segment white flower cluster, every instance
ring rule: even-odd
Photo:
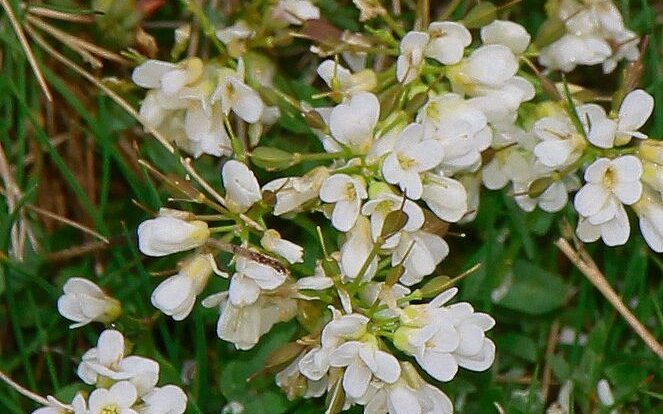
[[[639,36],[625,27],[622,16],[612,0],[563,0],[554,2],[551,8],[553,15],[549,21],[552,28],[556,24],[560,25],[560,37],[542,49],[538,59],[540,63],[550,69],[567,72],[571,71],[578,65],[593,65],[602,64],[603,72],[608,73],[614,71],[619,61],[625,59],[632,61],[637,60],[640,54],[638,48]]]
[[[71,404],[64,404],[49,396],[50,405],[36,410],[32,414],[106,414],[110,413],[127,414],[183,414],[186,409],[187,396],[179,387],[172,385],[157,387],[159,376],[159,366],[157,362],[143,357],[127,355],[125,339],[121,333],[115,330],[104,330],[99,337],[97,347],[91,349],[84,354],[78,369],[78,375],[86,383],[96,387],[88,396],[81,392],[77,393]]]
[[[245,70],[243,60],[236,62],[236,70],[213,63],[206,64],[198,58],[190,58],[177,63],[171,63],[149,59],[134,70],[132,79],[137,85],[150,90],[143,101],[139,113],[141,121],[147,130],[158,130],[168,139],[196,157],[205,154],[219,156],[232,154],[232,144],[225,123],[231,112],[244,121],[257,127],[258,134],[262,129],[262,125],[271,125],[278,115],[278,109],[266,106],[257,92],[245,83]]]
[[[197,214],[165,208],[138,227],[139,248],[146,256],[159,257],[184,252],[178,272],[160,283],[152,295],[152,304],[175,321],[187,318],[214,273],[228,280],[228,289],[208,296],[201,305],[219,309],[217,335],[242,350],[253,348],[276,323],[297,318],[308,333],[292,344],[296,351],[274,366],[286,366],[275,378],[290,398],[327,396],[336,411],[360,404],[368,414],[452,413],[452,402],[441,390],[424,380],[422,372],[440,382],[453,380],[460,368],[485,372],[495,359],[495,345],[486,335],[496,321],[465,302],[448,304],[457,291],[448,280],[431,277],[451,250],[444,238],[450,225],[472,221],[478,210],[481,185],[493,190],[509,186],[521,209],[557,212],[569,204],[569,193],[578,190],[573,203],[579,215],[578,236],[586,242],[601,238],[609,245],[624,244],[630,232],[625,204],[638,213],[643,234],[653,250],[663,251],[663,148],[639,131],[653,110],[653,98],[642,90],[622,89],[624,99],[610,111],[582,97],[583,88],[565,83],[555,89],[555,99],[542,98],[554,86],[527,72],[534,54],[550,69],[570,70],[577,64],[603,63],[611,71],[621,58],[637,59],[637,46],[629,40],[599,59],[583,61],[570,53],[603,53],[591,48],[599,41],[611,46],[628,32],[611,1],[560,2],[557,12],[568,33],[539,52],[523,26],[506,20],[485,21],[474,36],[467,22],[436,21],[420,30],[401,33],[399,41],[381,31],[379,47],[360,34],[346,32],[310,48],[324,58],[315,70],[328,89],[310,99],[329,98],[318,108],[275,90],[291,111],[296,108],[319,140],[324,151],[308,153],[257,144],[261,134],[236,137],[227,118],[231,112],[249,124],[272,123],[278,116],[244,80],[243,60],[268,29],[243,19],[215,33],[232,57],[241,57],[235,69],[191,58],[177,64],[149,61],[134,71],[135,83],[151,89],[140,110],[148,128],[158,128],[196,156],[204,153],[224,157],[221,175],[223,191],[217,192],[212,182],[203,185],[210,197],[201,194],[190,201],[214,207],[215,214]],[[281,25],[297,25],[319,17],[319,10],[308,1],[281,1],[265,10]],[[318,257],[287,239],[270,226],[291,219],[318,236],[322,253]],[[304,163],[289,176],[273,178],[261,185],[253,171],[253,164],[270,172],[286,169]],[[365,20],[387,15],[377,1],[355,1]],[[574,49],[563,44],[568,41],[586,42]],[[232,256],[217,268],[222,251]]]
[[[375,283],[366,288],[373,293],[364,294],[368,307],[376,303],[385,306],[371,318],[357,313],[343,314],[333,308],[333,318],[323,329],[318,343],[305,350],[287,367],[276,376],[277,382],[289,396],[318,397],[326,391],[331,393],[337,387],[342,387],[345,393],[344,410],[356,404],[363,405],[366,413],[390,413],[395,414],[418,413],[453,413],[452,402],[444,393],[424,380],[409,362],[398,360],[391,352],[387,343],[406,354],[414,357],[418,365],[436,380],[445,382],[453,379],[460,367],[475,371],[484,371],[492,365],[495,353],[494,343],[485,337],[485,332],[494,326],[494,320],[486,314],[475,312],[470,304],[465,302],[444,306],[457,292],[456,287],[445,291],[427,304],[411,305],[406,301],[390,307],[384,302],[398,303],[393,299],[402,299],[409,290],[401,285],[388,286]],[[391,324],[389,336],[382,330]]]

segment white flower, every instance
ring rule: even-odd
[[[236,306],[243,306],[252,304],[257,300],[262,290],[273,290],[279,287],[285,282],[287,275],[269,265],[242,257],[236,257],[236,272],[232,277],[229,289],[229,300]]]
[[[273,11],[273,18],[283,21],[289,24],[300,25],[306,20],[319,19],[320,17],[320,12],[319,8],[315,6],[308,0],[280,0]]]
[[[597,395],[601,404],[606,407],[611,407],[615,405],[615,401],[609,382],[605,379],[601,379],[597,384]],[[618,414],[619,411],[616,409],[610,410],[610,414]]]
[[[265,106],[258,93],[250,87],[244,81],[244,65],[242,60],[239,59],[237,71],[226,68],[222,68],[218,69],[218,84],[210,98],[212,103],[220,102],[222,113],[227,116],[231,110],[238,116],[245,121],[249,123],[255,123],[260,120]]]
[[[369,260],[374,245],[371,236],[371,229],[367,217],[360,216],[353,227],[348,233],[348,236],[341,248],[341,258],[340,263],[345,277],[352,280],[358,277],[360,272],[367,260]],[[378,259],[376,254],[371,260],[365,272],[362,276],[364,280],[370,280],[374,275],[377,269]]]
[[[159,388],[155,388],[147,394],[141,397],[141,398],[146,405],[139,410],[140,414],[182,414],[185,412],[187,404],[187,397],[181,388],[173,385],[168,385]]]
[[[137,391],[133,384],[126,381],[122,381],[112,385],[109,389],[99,388],[91,393],[89,399],[89,414],[105,414],[109,413],[126,414],[139,414],[131,407],[136,403],[137,397]]]
[[[121,314],[121,305],[119,301],[107,295],[96,284],[86,279],[74,277],[68,279],[63,288],[64,295],[59,298],[57,304],[59,313],[66,318],[77,323],[70,325],[70,328],[77,328],[85,325],[93,321],[97,321],[107,323],[116,319]]]
[[[569,118],[565,116],[557,116],[547,117],[537,120],[533,127],[533,133],[542,141],[536,145],[533,151],[539,161],[544,165],[551,168],[558,168],[569,165],[577,161],[586,145],[585,139],[576,129]]]
[[[653,111],[654,105],[654,101],[653,97],[643,90],[638,89],[629,93],[624,99],[620,107],[617,120],[608,118],[603,108],[597,105],[591,105],[592,111],[587,112],[590,122],[590,126],[588,134],[588,139],[592,144],[601,148],[611,148],[615,145],[625,145],[634,137],[641,139],[647,138],[648,136],[638,131],[645,123]],[[583,105],[584,108],[590,105]]]
[[[207,154],[219,157],[223,155],[232,155],[232,150],[231,141],[224,126],[222,113],[218,106],[214,106],[211,111],[206,111],[202,105],[191,105],[187,109],[184,119],[184,132],[186,137],[183,141],[175,140],[180,147],[184,149],[195,157],[198,157],[203,154]],[[172,134],[166,132],[165,136],[171,136]]]
[[[510,21],[502,20],[494,20],[493,22],[481,28],[481,39],[484,44],[501,44],[508,47],[517,55],[524,53],[528,46],[531,39],[530,35],[522,25]]]
[[[402,376],[395,384],[386,384],[377,389],[367,402],[364,412],[370,414],[452,414],[453,408],[451,401],[443,392],[436,387],[424,382],[417,374],[409,374],[417,377],[416,381],[406,381]],[[408,371],[415,371],[411,367]]]
[[[411,305],[405,308],[401,317],[403,325],[395,332],[394,343],[399,349],[414,356],[420,366],[439,381],[449,381],[457,374],[458,366],[475,371],[482,371],[491,367],[495,354],[495,347],[492,341],[485,337],[485,332],[491,329],[495,323],[492,317],[483,313],[476,313],[469,303],[462,302],[447,306],[442,306],[457,293],[457,289],[453,288],[442,293],[427,305]]]
[[[255,32],[251,28],[244,20],[239,20],[231,26],[218,30],[216,33],[217,38],[226,45],[229,45],[233,42],[240,40],[244,40],[249,39],[255,36]]]
[[[228,292],[223,292],[204,299],[202,305],[208,308],[215,307],[220,308],[220,317],[217,324],[217,334],[219,338],[234,344],[237,349],[246,350],[253,348],[258,342],[261,336],[269,331],[276,322],[289,320],[297,314],[297,305],[295,301],[289,298],[271,297],[262,294],[254,303],[243,306],[234,306],[228,298]]]
[[[160,89],[165,95],[174,95],[188,85],[192,84],[200,78],[203,72],[203,62],[197,58],[191,58],[176,64],[155,60],[148,60],[135,68],[132,75],[132,79],[135,84],[144,88],[155,89]]]
[[[410,31],[402,39],[400,45],[400,54],[397,60],[396,72],[398,81],[404,84],[410,83],[419,76],[424,60],[424,54],[430,38],[429,34],[424,32]]]
[[[425,49],[425,55],[436,60],[445,65],[452,65],[458,63],[462,58],[465,47],[469,46],[472,40],[469,30],[459,23],[455,22],[446,21],[444,22],[434,22],[429,25],[428,32],[430,39]]]
[[[343,387],[347,394],[352,398],[361,398],[366,392],[370,382],[373,377],[390,384],[396,382],[400,376],[401,370],[397,359],[389,353],[379,349],[374,338],[370,337],[366,342],[355,341],[345,342],[337,348],[333,350],[330,356],[330,365],[334,367],[346,367],[343,378]]]
[[[88,350],[83,356],[77,372],[80,378],[86,383],[91,385],[95,384],[101,379],[109,379],[115,381],[121,381],[126,380],[130,381],[140,396],[152,390],[158,381],[159,371],[159,365],[154,360],[137,356],[131,356],[125,357],[125,341],[121,333],[115,330],[104,330],[99,337],[97,347]]]
[[[389,214],[394,211],[401,210],[406,214],[408,218],[401,232],[394,234],[388,238],[383,246],[386,249],[395,247],[398,243],[402,231],[409,232],[413,232],[421,228],[424,223],[424,214],[422,209],[413,201],[396,195],[387,191],[380,193],[372,199],[365,203],[362,209],[362,214],[370,216],[371,232],[374,241],[377,241],[382,235],[385,220]]]
[[[158,257],[192,249],[203,245],[208,239],[210,235],[207,223],[198,220],[190,221],[186,221],[178,218],[166,216],[162,216],[142,222],[137,229],[139,248],[142,253],[149,256]]]
[[[333,310],[334,317],[323,329],[321,337],[321,345],[313,348],[303,356],[299,363],[300,372],[306,377],[312,381],[319,381],[326,375],[330,367],[330,355],[341,344],[346,341],[356,340],[362,337],[366,332],[366,326],[369,320],[366,316],[354,313],[352,314],[341,315],[338,311]]]
[[[259,184],[253,172],[242,162],[235,160],[229,160],[224,165],[222,171],[222,176],[224,187],[226,191],[226,200],[229,210],[238,213],[244,213],[257,202],[261,200],[262,196]]]
[[[468,197],[467,190],[459,181],[436,174],[430,173],[424,176],[424,180],[422,198],[431,210],[434,213],[441,219],[448,222],[457,222],[468,212]]]
[[[301,397],[306,398],[315,398],[320,397],[326,392],[328,383],[326,376],[317,381],[312,381],[301,374],[299,367],[299,363],[306,353],[302,353],[286,367],[275,375],[275,382],[285,393],[289,400],[293,400]],[[306,382],[302,385],[302,379]]]
[[[87,414],[87,404],[82,394],[77,392],[69,407],[51,396],[48,396],[49,405],[38,409],[32,412],[32,414],[69,414],[73,412],[73,414]]]
[[[603,62],[611,56],[612,52],[609,43],[604,40],[600,36],[592,35],[579,36],[571,33],[567,33],[551,44],[543,48],[539,55],[539,63],[551,70],[558,69],[565,72],[570,72],[578,65],[594,65]]]
[[[659,253],[663,252],[663,200],[660,194],[655,194],[648,192],[643,195],[639,202],[634,205],[635,210],[639,217],[639,224],[641,232],[645,240],[653,251]]]
[[[320,190],[320,199],[324,202],[335,204],[332,214],[332,223],[334,227],[340,231],[346,232],[352,228],[355,223],[360,212],[362,200],[366,199],[368,195],[363,177],[353,177],[346,174],[336,174],[331,176],[325,181]]]
[[[303,248],[297,244],[281,238],[281,235],[275,230],[270,229],[266,231],[261,239],[261,243],[262,247],[271,252],[275,253],[284,258],[291,264],[303,262]]]
[[[322,62],[317,69],[318,74],[333,91],[340,92],[343,96],[350,97],[364,91],[369,91],[376,86],[377,80],[374,72],[370,70],[363,70],[353,74],[346,68],[334,61],[329,59]]]
[[[603,73],[606,74],[613,72],[619,61],[625,59],[629,61],[636,61],[640,56],[639,44],[640,40],[639,36],[635,33],[629,30],[624,30],[614,35],[611,46],[613,47],[613,51],[612,55],[605,60],[602,65]]]
[[[194,306],[196,298],[206,286],[207,282],[214,271],[214,258],[209,254],[204,255],[197,255],[190,259],[176,275],[170,277],[161,283],[154,291],[151,297],[151,301],[153,305],[167,315],[172,316],[175,321],[182,320],[188,316]]]
[[[329,124],[330,130],[333,137],[337,142],[348,147],[354,152],[358,154],[364,154],[368,152],[373,142],[374,136],[374,129],[379,118],[380,110],[379,102],[376,96],[367,92],[362,92],[353,96],[344,103],[338,105],[333,108],[330,115]]]
[[[487,119],[483,112],[457,94],[451,93],[445,93],[440,95],[430,96],[426,105],[418,112],[417,119],[424,127],[426,138],[436,139],[443,147],[444,156],[441,167],[446,171],[453,172],[458,170],[467,169],[473,170],[481,164],[481,152],[487,149],[491,144],[492,132],[488,126]]]
[[[276,199],[276,203],[273,214],[277,216],[297,210],[305,203],[317,198],[321,187],[323,183],[329,175],[328,169],[321,167],[313,170],[301,177],[295,177],[279,178],[268,183],[263,186],[263,191],[269,191],[275,193]]]
[[[400,278],[400,282],[407,286],[411,286],[421,281],[423,277],[433,273],[436,267],[449,254],[449,246],[442,238],[437,235],[421,230],[412,233],[406,232],[402,232],[398,246],[392,255],[391,262],[393,267],[402,261],[406,270]]]
[[[576,232],[579,239],[586,243],[593,242],[601,238],[607,246],[616,246],[625,244],[628,239],[630,232],[630,226],[627,214],[622,204],[614,201],[614,198],[609,198],[606,204],[610,207],[604,207],[603,210],[614,211],[610,217],[606,219],[605,216],[597,215],[601,220],[596,219],[592,220],[592,217],[580,217],[577,225]],[[593,220],[596,224],[592,223]]]
[[[410,124],[401,132],[396,141],[393,150],[385,159],[382,168],[382,173],[386,181],[392,184],[398,184],[407,197],[414,200],[421,198],[423,190],[420,174],[436,167],[443,160],[444,152],[442,145],[435,140],[424,138],[424,127],[419,124]]]
[[[599,217],[608,219],[613,217],[619,202],[629,205],[633,204],[641,198],[643,188],[640,181],[643,171],[642,163],[636,156],[626,155],[611,160],[606,158],[599,158],[586,169],[584,177],[587,184],[577,192],[574,202],[575,209],[584,217]],[[598,224],[594,219],[592,224]]]
[[[454,66],[448,75],[452,83],[453,91],[459,93],[465,93],[473,96],[480,93],[484,88],[499,88],[509,80],[514,77],[518,70],[518,62],[516,57],[512,51],[506,46],[499,44],[482,45],[472,52],[470,56],[464,59],[456,66]]]

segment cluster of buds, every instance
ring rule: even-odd
[[[70,404],[65,404],[52,397],[48,398],[50,405],[36,410],[32,414],[104,414],[111,413],[134,414],[183,414],[187,404],[187,396],[180,388],[174,385],[157,386],[159,379],[159,364],[155,361],[144,357],[129,355],[125,339],[119,331],[109,329],[101,333],[96,347],[89,350],[84,354],[78,368],[78,374],[82,381],[97,388],[87,395],[82,392],[78,392]]]
[[[631,205],[640,217],[642,232],[653,250],[663,251],[663,148],[639,131],[653,110],[653,98],[642,90],[624,90],[611,111],[571,93],[569,84],[556,85],[536,71],[529,57],[536,56],[551,69],[571,70],[576,63],[601,64],[609,71],[622,59],[638,59],[630,41],[587,62],[565,54],[576,52],[564,42],[611,42],[628,32],[611,2],[601,0],[584,5],[562,1],[557,11],[569,33],[541,50],[524,27],[514,22],[495,19],[496,9],[483,2],[461,22],[439,21],[406,33],[376,1],[354,1],[361,11],[361,21],[383,18],[392,30],[371,30],[372,36],[347,32],[315,44],[310,50],[325,58],[315,70],[328,89],[301,103],[265,81],[259,86],[287,103],[279,109],[268,106],[244,78],[244,59],[250,49],[273,45],[274,37],[252,21],[240,20],[216,33],[228,55],[208,63],[192,57],[177,64],[149,60],[135,69],[133,79],[139,85],[150,89],[140,111],[147,129],[156,129],[190,153],[224,157],[219,183],[200,182],[210,197],[190,188],[181,192],[216,211],[214,215],[164,209],[138,227],[139,248],[146,256],[159,257],[175,254],[182,258],[178,272],[162,282],[152,294],[152,304],[174,320],[186,319],[213,275],[229,280],[228,289],[202,299],[202,306],[219,308],[217,335],[242,350],[251,349],[276,323],[296,319],[307,333],[282,349],[268,366],[289,397],[317,398],[327,393],[328,413],[362,405],[366,413],[452,413],[452,401],[424,376],[443,382],[452,380],[460,369],[486,371],[495,359],[495,345],[486,335],[496,322],[466,302],[447,304],[457,292],[454,280],[433,274],[451,250],[444,238],[450,226],[471,221],[477,213],[482,182],[489,190],[511,186],[516,202],[525,210],[559,211],[569,203],[569,192],[579,190],[573,203],[579,214],[577,234],[584,241],[604,240],[607,245],[623,244],[630,233],[625,205]],[[260,142],[262,127],[236,138],[229,119],[232,115],[252,125],[273,124],[282,110],[295,107],[325,152],[299,153],[280,148],[276,140]],[[283,0],[262,10],[283,24],[298,26],[321,15],[309,1]],[[267,225],[291,219],[310,227],[310,234],[318,234],[321,255],[308,252]],[[301,164],[303,172],[260,183],[252,168],[276,172]],[[581,34],[576,19],[593,22]],[[219,259],[223,251],[233,256],[223,264]]]

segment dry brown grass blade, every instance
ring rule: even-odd
[[[39,245],[30,224],[27,219],[23,211],[18,211],[18,221],[12,227],[10,231],[11,247],[12,253],[17,260],[22,261],[25,248],[25,240],[27,236],[35,250],[39,250]],[[15,180],[12,172],[2,144],[0,144],[0,175],[7,191],[1,191],[5,197],[9,211],[13,212],[16,208],[19,201],[24,195]]]
[[[21,45],[24,50],[29,63],[48,102],[52,102],[53,100],[51,93],[36,60],[21,26],[8,0],[0,0],[0,4],[7,14],[11,24],[18,38]]]
[[[130,65],[129,61],[118,54],[101,47],[77,37],[69,34],[47,23],[38,17],[29,14],[25,17],[29,23],[49,34],[77,52],[85,59],[90,61],[93,66],[102,66],[100,61],[89,54],[93,54],[102,58],[125,65]]]
[[[4,372],[0,371],[0,379],[13,389],[24,396],[44,406],[49,406],[52,404],[47,399],[25,388],[19,384],[14,381],[7,375]]]
[[[105,85],[93,75],[57,51],[45,41],[43,37],[36,33],[30,33],[35,42],[54,58],[80,75],[93,84],[112,99],[118,105],[124,110],[138,121],[142,123],[138,113],[132,106],[116,93]],[[150,128],[147,132],[153,136],[171,153],[175,153],[175,147],[158,131]]]
[[[578,250],[574,249],[565,238],[560,238],[554,243],[564,254],[590,281],[611,304],[631,327],[642,339],[645,343],[659,358],[663,359],[663,347],[652,334],[635,316],[628,308],[610,285],[603,274],[590,256],[584,249],[581,244],[578,244]]]
[[[94,22],[94,17],[89,15],[71,14],[44,7],[28,5],[23,4],[22,6],[31,14],[53,19],[71,22],[79,23],[90,24]]]

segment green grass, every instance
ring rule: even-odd
[[[137,142],[139,155],[166,173],[183,173],[175,158],[152,139],[134,131],[137,124],[108,98],[99,95],[94,87],[34,48],[57,103],[49,126],[42,94],[5,14],[0,15],[0,140],[23,196],[17,206],[31,204],[60,211],[111,239],[111,245],[64,261],[52,259],[51,253],[92,243],[96,240],[70,227],[44,223],[44,218],[25,210],[42,248],[38,252],[28,248],[22,262],[11,254],[10,228],[18,222],[19,214],[10,212],[5,198],[0,198],[0,370],[40,395],[52,394],[68,401],[83,386],[74,373],[81,354],[94,345],[101,326],[96,323],[74,331],[56,311],[55,302],[67,277],[80,276],[94,280],[118,298],[133,319],[121,319],[117,325],[136,344],[135,353],[156,359],[162,366],[162,381],[183,385],[190,397],[190,413],[219,413],[226,402],[234,399],[246,404],[248,414],[321,413],[322,401],[287,401],[267,375],[246,383],[246,378],[260,369],[270,351],[291,339],[297,328],[295,323],[280,324],[251,352],[239,352],[215,336],[216,311],[197,306],[186,322],[174,323],[160,315],[153,323],[143,322],[156,314],[148,299],[158,280],[149,273],[175,267],[175,259],[148,260],[137,251],[134,229],[147,215],[130,200],[156,211],[169,196],[165,188],[136,164],[133,143]],[[485,192],[477,222],[463,228],[469,237],[449,240],[453,254],[440,266],[443,272],[453,275],[479,262],[482,269],[463,281],[460,292],[478,309],[492,314],[499,323],[491,334],[498,346],[498,359],[489,373],[461,373],[455,381],[441,386],[452,397],[467,395],[459,413],[493,413],[495,401],[509,413],[543,413],[542,380],[545,370],[553,370],[547,405],[556,398],[560,383],[572,378],[576,385],[574,400],[584,413],[596,408],[595,385],[600,378],[608,378],[618,403],[642,413],[663,412],[663,366],[589,282],[562,257],[553,244],[563,219],[575,220],[570,209],[553,216],[539,211],[526,215],[503,193]],[[663,260],[648,249],[633,225],[630,243],[617,249],[590,245],[592,256],[627,303],[637,299],[633,311],[659,339],[663,337]],[[622,0],[618,2],[631,28],[650,37],[642,86],[656,97],[657,105],[648,127],[649,135],[663,140],[663,84],[661,54],[663,35],[652,1]],[[569,327],[588,335],[587,344],[558,345],[549,357],[545,355],[551,327]],[[22,414],[37,407],[30,401],[0,383],[0,413]],[[542,0],[526,0],[512,8],[512,16],[532,29],[544,19]],[[323,12],[343,7],[333,15],[335,24],[352,26],[355,12],[350,2],[320,1]],[[218,163],[204,158],[197,163],[204,176],[219,186]],[[508,278],[513,285],[508,295],[495,304],[490,293]],[[293,94],[309,94],[295,73],[286,73]],[[156,17],[178,19],[182,10],[171,4]],[[194,362],[198,369],[191,381],[183,382],[182,368]],[[302,127],[283,123],[271,134],[275,135]],[[127,77],[129,72],[110,67],[103,74]],[[157,29],[157,40],[167,43],[171,33]],[[615,75],[602,87],[609,92],[617,88]],[[79,160],[94,159],[94,168],[88,173]],[[59,134],[68,134],[65,142],[56,146],[51,140]],[[215,279],[208,291],[219,290],[226,282]],[[52,1],[59,6],[77,7],[73,1]],[[65,30],[80,31],[82,26],[62,25]],[[312,234],[308,243],[317,251]]]

